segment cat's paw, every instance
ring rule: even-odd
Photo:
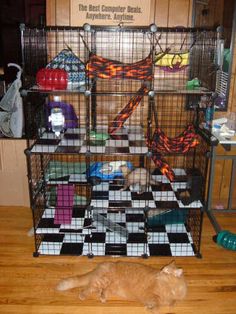
[[[159,308],[155,302],[148,302],[145,307],[147,307],[145,308],[151,312],[151,313],[156,314],[160,314],[159,309]]]
[[[147,305],[146,308],[149,312],[149,313],[156,314],[161,314],[158,307],[151,305]]]
[[[82,301],[84,301],[86,298],[83,292],[79,292],[79,299]]]
[[[57,286],[56,285],[56,290],[59,291],[64,291],[68,289],[68,285],[67,280],[62,280],[62,282],[61,280]]]
[[[149,311],[153,314],[161,314],[161,311],[160,313],[159,309],[154,308]]]
[[[106,302],[106,296],[104,292],[103,291],[100,295],[100,297],[99,297],[101,302],[104,303]]]
[[[106,298],[104,296],[100,296],[100,300],[102,303],[106,303]]]

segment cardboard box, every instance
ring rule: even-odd
[[[71,0],[70,6],[71,14],[71,26],[81,26],[86,23],[93,25],[107,25],[116,26],[120,24],[132,26],[143,25],[149,25],[151,12],[150,0],[142,1],[144,0],[119,0],[118,2],[114,0],[91,0],[87,1],[77,0]]]

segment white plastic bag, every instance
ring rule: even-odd
[[[11,85],[3,97],[0,102],[0,107],[3,111],[0,112],[0,131],[7,137],[13,137],[18,138],[22,137],[23,129],[23,105],[22,98],[19,91],[22,85],[21,78],[22,70],[20,66],[11,62],[8,66],[14,66],[18,68],[17,77],[15,81]]]

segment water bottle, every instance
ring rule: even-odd
[[[208,106],[206,109],[205,113],[205,117],[206,127],[207,129],[211,129],[212,125],[212,122],[214,114],[214,106]]]
[[[62,132],[64,131],[65,123],[65,117],[64,117],[62,109],[59,107],[55,107],[51,109],[51,113],[48,119],[51,124],[51,128],[54,133],[55,133],[56,137],[59,137]]]

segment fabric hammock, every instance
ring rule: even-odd
[[[132,97],[126,105],[118,114],[115,118],[110,124],[108,129],[108,133],[111,135],[112,135],[123,126],[125,122],[135,110],[139,104],[145,94],[147,94],[148,90],[148,88],[144,85],[141,86],[141,87],[136,94],[136,95]]]
[[[189,64],[189,52],[186,52],[182,53],[183,52],[175,53],[166,53],[161,59],[160,57],[162,53],[161,51],[160,53],[156,54],[155,61],[155,66],[156,66],[162,70],[167,72],[171,72],[174,73],[182,70],[186,68]]]
[[[179,135],[173,138],[169,138],[160,128],[156,128],[154,132],[152,140],[147,140],[147,144],[149,148],[152,152],[152,159],[154,163],[167,178],[171,181],[173,181],[175,176],[174,172],[165,160],[162,154],[169,153],[181,153],[183,154],[188,152],[192,148],[196,147],[199,143],[199,138],[194,129],[193,125],[188,125],[184,131]]]
[[[160,153],[186,153],[192,148],[199,144],[198,135],[195,133],[193,125],[188,125],[187,127],[181,134],[174,138],[170,138],[165,135],[165,134],[160,128],[156,128],[156,129],[153,135],[152,144],[152,150],[153,150]]]
[[[89,78],[94,78],[109,79],[113,78],[120,79],[124,79],[147,80],[151,80],[153,75],[152,72],[152,58],[151,53],[144,59],[141,60],[134,63],[123,63],[119,61],[108,59],[91,53],[89,60],[86,65],[86,72]]]

